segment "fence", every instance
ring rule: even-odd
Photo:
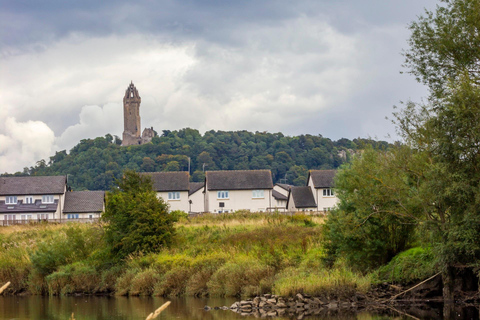
[[[40,219],[18,220],[0,220],[0,227],[4,226],[22,225],[26,225],[44,223],[73,223],[71,222],[80,223],[94,223],[99,221],[99,218],[79,218],[77,219]]]

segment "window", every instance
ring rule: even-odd
[[[52,195],[46,195],[42,196],[42,203],[54,203],[54,196]]]
[[[229,191],[218,191],[217,194],[217,198],[220,199],[228,199],[229,197]]]
[[[253,190],[252,193],[252,198],[264,198],[264,190]]]
[[[33,196],[25,196],[25,204],[31,204],[35,203],[33,201]]]
[[[179,200],[180,198],[180,192],[169,192],[168,195],[168,200]]]
[[[325,212],[331,211],[331,207],[324,207],[323,210]]]
[[[68,214],[67,218],[70,219],[79,219],[79,214]]]
[[[48,216],[50,215],[47,214],[39,214],[39,219],[42,220],[48,220]]]
[[[334,196],[334,192],[333,189],[323,189],[323,196]]]
[[[5,204],[17,204],[17,196],[7,196],[5,202]]]

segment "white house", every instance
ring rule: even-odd
[[[273,185],[272,178],[270,170],[233,170],[231,171],[207,171],[205,178],[205,212],[220,213],[233,212],[239,210],[248,210],[254,212],[264,212],[272,209],[272,203],[273,199],[272,195]]]
[[[331,210],[339,201],[335,195],[334,186],[334,178],[336,174],[336,170],[310,170],[307,180],[307,185],[311,188],[316,204],[316,211],[320,211],[327,212]]]
[[[317,205],[314,198],[311,188],[308,186],[292,186],[290,189],[287,202],[287,209],[289,212],[306,211],[317,211]]]
[[[180,171],[182,172],[154,172],[140,173],[143,175],[147,175],[151,177],[153,184],[153,188],[157,193],[157,197],[161,198],[170,205],[170,211],[181,210],[188,213],[190,209],[189,200],[189,176],[188,172]]]
[[[272,192],[273,200],[272,204],[273,208],[273,212],[274,210],[285,211],[287,207],[287,203],[289,191],[291,187],[290,185],[278,183],[274,185]]]
[[[65,192],[65,205],[63,211],[63,219],[71,220],[82,219],[98,219],[105,210],[105,191],[74,191],[70,192]]]
[[[66,176],[28,176],[24,177],[0,177],[0,219],[5,226],[18,220],[35,220],[62,219],[62,214],[65,203],[65,193],[67,188],[66,181]]]

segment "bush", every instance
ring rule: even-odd
[[[93,293],[97,292],[100,281],[100,277],[94,267],[85,264],[85,263],[80,262],[60,267],[58,271],[53,273],[46,277],[46,281],[48,286],[49,295],[69,294],[76,293]]]
[[[226,263],[215,272],[207,284],[210,295],[217,296],[224,296],[235,297],[259,295],[260,294],[270,292],[274,274],[274,269],[255,259],[245,256],[237,256],[234,260]]]
[[[407,284],[427,278],[438,272],[435,256],[430,248],[426,248],[416,247],[403,252],[394,257],[388,264],[379,268],[376,273],[377,281],[381,282],[385,281],[402,284]]]

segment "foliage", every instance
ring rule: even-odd
[[[176,131],[164,131],[162,135],[153,138],[152,143],[136,146],[121,147],[109,135],[92,139],[83,139],[68,152],[64,150],[58,152],[47,161],[40,161],[35,165],[13,175],[68,175],[68,183],[75,190],[108,190],[114,186],[115,179],[120,179],[124,170],[128,169],[140,172],[188,170],[189,161],[193,181],[203,182],[205,170],[262,169],[271,169],[274,182],[281,182],[298,185],[306,183],[307,169],[334,169],[346,161],[353,153],[367,145],[372,145],[376,148],[382,148],[389,144],[385,142],[362,139],[332,141],[321,136],[305,135],[291,137],[278,133],[238,131],[209,131],[202,135],[197,130],[186,128]],[[344,151],[346,158],[339,155],[339,151]]]
[[[436,264],[436,259],[432,250],[428,248],[415,247],[405,251],[396,256],[387,264],[379,268],[376,273],[377,281],[382,282],[386,281],[395,283],[406,284],[419,281],[427,278],[438,272],[438,268]]]
[[[440,99],[448,96],[451,92],[449,88],[450,83],[459,81],[466,73],[475,85],[480,85],[480,40],[478,36],[480,27],[480,2],[476,0],[442,0],[446,5],[438,6],[435,12],[427,11],[409,26],[412,33],[409,42],[410,49],[405,52],[405,65],[416,78],[420,82],[428,86],[432,94],[431,98]]]
[[[132,171],[126,170],[122,179],[117,181],[118,188],[114,188],[111,192],[107,193],[107,199],[105,212],[102,216],[102,220],[106,222],[105,231],[105,238],[113,257],[117,259],[123,259],[132,254],[140,252],[155,252],[171,244],[174,231],[173,223],[175,222],[175,218],[168,214],[168,205],[161,199],[157,198],[156,194],[153,190],[151,179],[145,175],[140,175]]]
[[[402,145],[387,151],[376,151],[371,148],[367,148],[361,157],[357,157],[348,165],[339,170],[336,177],[336,192],[340,201],[337,209],[331,212],[327,219],[325,227],[325,234],[327,241],[327,260],[332,262],[339,257],[345,257],[352,267],[361,270],[376,268],[380,264],[386,263],[397,254],[406,249],[415,240],[414,233],[418,218],[415,213],[421,212],[423,199],[415,188],[418,177],[414,171],[406,170],[405,165],[417,163],[423,163],[424,159],[417,159],[415,154],[408,148]]]

